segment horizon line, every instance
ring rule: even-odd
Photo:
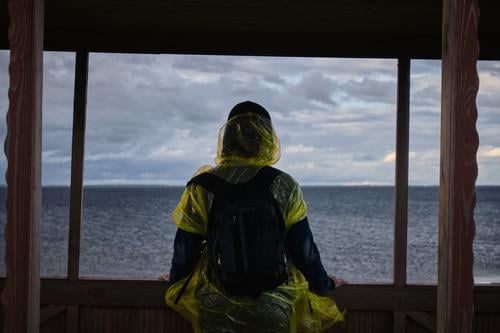
[[[83,184],[83,187],[183,187],[186,185],[182,183],[178,184],[159,183],[93,183],[89,184]],[[301,187],[395,187],[395,184],[373,183],[299,183]],[[409,187],[439,187],[439,184],[408,184]],[[42,187],[70,187],[70,184],[61,184],[54,183],[50,184],[42,184]],[[496,187],[500,186],[500,184],[476,184],[475,187]],[[7,188],[7,184],[0,184],[0,188]]]

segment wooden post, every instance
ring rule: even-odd
[[[68,279],[76,282],[79,278],[80,248],[80,243],[82,212],[83,182],[84,156],[86,117],[87,91],[88,81],[88,60],[89,56],[88,52],[77,51],[76,55],[73,121],[72,150],[71,177],[70,210],[69,240],[68,251]],[[67,332],[78,332],[78,320],[79,308],[76,304],[67,307],[66,318]]]
[[[443,0],[442,69],[441,138],[439,233],[437,325],[438,332],[472,332],[473,302],[473,242],[475,231],[473,216],[475,204],[475,183],[477,175],[476,155],[479,141],[475,125],[477,117],[476,98],[479,83],[476,65],[479,52],[477,33],[479,10],[477,0]]]
[[[396,153],[395,176],[395,211],[394,244],[393,275],[395,287],[402,288],[406,287],[407,277],[407,232],[408,188],[408,169],[409,147],[409,126],[410,84],[410,58],[400,58],[398,61],[397,114],[396,127]],[[394,316],[394,332],[404,333],[406,326],[406,312],[395,311]]]
[[[40,257],[40,243],[39,236],[41,213],[41,154],[43,50],[43,0],[9,0],[8,5],[10,21],[9,32],[10,54],[10,68],[9,108],[7,116],[7,135],[5,145],[5,151],[8,163],[6,175],[7,189],[7,222],[5,231],[6,251],[6,282],[2,295],[2,304],[5,315],[5,332],[10,333],[39,332],[40,294],[40,277],[39,273]]]
[[[69,243],[68,250],[68,276],[69,280],[74,281],[78,280],[79,276],[80,242],[82,207],[83,172],[84,162],[84,149],[85,137],[86,115],[87,91],[88,67],[88,52],[76,52],[74,99],[73,128],[72,145],[71,180],[70,207]]]

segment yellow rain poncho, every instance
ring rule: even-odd
[[[166,304],[192,322],[194,332],[320,332],[338,322],[343,320],[343,314],[331,298],[318,296],[308,290],[308,282],[295,266],[290,265],[288,282],[271,291],[262,293],[256,298],[231,296],[211,283],[207,275],[207,256],[204,250],[192,274],[174,283],[165,294]],[[195,173],[211,172],[231,183],[245,182],[252,178],[262,166],[275,164],[280,156],[279,142],[269,119],[253,113],[243,113],[232,118],[220,129],[216,161],[217,167],[204,166]],[[186,188],[173,214],[174,224],[185,231],[206,236],[209,213],[213,196],[200,185],[192,184]],[[276,177],[271,186],[271,191],[275,197],[282,211],[286,230],[306,216],[307,210],[299,185],[287,173],[282,173]]]

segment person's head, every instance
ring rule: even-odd
[[[226,124],[220,129],[217,155],[216,160],[217,165],[273,165],[279,160],[280,154],[280,148],[279,141],[274,131],[272,124],[270,115],[265,108],[258,104],[250,101],[245,101],[234,106],[230,112]]]

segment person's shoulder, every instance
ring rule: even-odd
[[[213,166],[209,165],[203,165],[197,169],[191,177],[191,179],[203,173],[210,172],[212,172],[214,168]]]
[[[196,177],[204,173],[209,173],[213,172],[214,167],[209,165],[203,165],[197,169],[190,178],[186,186],[187,189],[195,189],[199,187],[195,180],[193,181]]]
[[[280,172],[277,177],[276,176],[275,183],[280,183],[285,187],[292,189],[300,186],[297,180],[296,180],[288,173],[280,169],[276,168]]]

